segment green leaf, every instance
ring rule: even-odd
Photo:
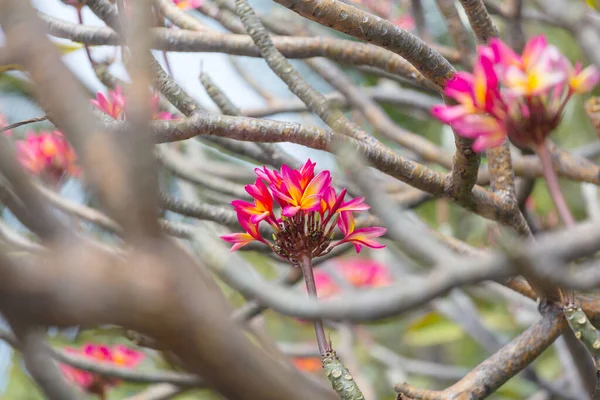
[[[18,353],[14,353],[12,359],[12,364],[10,369],[8,385],[1,399],[38,400],[44,400],[44,397],[33,380],[24,372],[22,365],[22,358]]]
[[[431,346],[450,343],[462,339],[465,335],[462,328],[437,313],[433,312],[428,314],[416,321],[410,324],[404,334],[404,340],[408,345],[417,346]]]

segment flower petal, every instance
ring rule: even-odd
[[[301,208],[300,206],[285,206],[282,211],[282,215],[286,217],[291,217],[295,215]]]
[[[365,197],[358,197],[344,203],[336,210],[337,212],[350,211],[356,212],[361,211],[365,211],[370,209],[370,206],[363,201],[365,201]]]
[[[473,110],[461,104],[457,105],[450,106],[444,105],[438,105],[431,108],[431,112],[433,116],[439,120],[444,123],[449,124],[458,119],[463,117],[468,114],[472,112]]]
[[[302,198],[306,198],[314,196],[322,197],[324,189],[330,185],[331,181],[331,177],[329,171],[322,171],[315,176],[304,190]]]
[[[225,235],[220,236],[221,239],[234,244],[230,250],[232,252],[237,250],[240,248],[245,246],[251,242],[255,240],[252,236],[246,233],[235,233],[231,234]]]
[[[576,93],[582,94],[587,92],[593,89],[597,85],[600,80],[600,73],[598,69],[594,66],[590,65],[569,79],[569,85],[572,90]]]

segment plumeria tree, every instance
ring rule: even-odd
[[[246,0],[115,0],[55,1],[56,13],[22,0],[0,0],[2,96],[19,90],[40,113],[28,119],[17,114],[16,97],[0,97],[2,219],[0,223],[0,310],[4,324],[0,337],[14,350],[6,380],[5,398],[112,399],[310,399],[374,400],[575,399],[600,398],[600,279],[597,256],[600,245],[600,165],[600,101],[595,96],[600,78],[600,17],[596,2],[579,0],[436,1]],[[226,55],[231,63],[225,80],[214,58],[200,56],[208,52]],[[203,62],[188,65],[172,53],[196,54]],[[86,90],[85,73],[92,74],[102,90]],[[181,67],[193,70],[199,83],[181,77]],[[230,85],[241,81],[257,102]],[[63,55],[82,54],[69,69]],[[242,57],[261,58],[258,66]]]

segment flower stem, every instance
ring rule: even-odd
[[[537,147],[537,152],[542,164],[543,175],[544,175],[550,195],[554,203],[560,217],[566,227],[570,227],[575,225],[575,220],[568,206],[561,190],[556,172],[553,166],[551,155],[545,142],[543,142]],[[571,290],[567,291],[560,290],[563,304],[569,304],[573,303],[575,296],[574,291]]]
[[[311,297],[317,298],[317,290],[313,272],[312,261],[311,257],[305,254],[300,257],[299,264],[304,276],[308,294]],[[322,320],[318,319],[314,321],[314,327],[319,350],[322,355],[325,354],[329,347],[326,338]]]
[[[570,227],[575,225],[575,221],[565,200],[560,188],[558,178],[552,163],[551,155],[545,142],[537,147],[537,152],[542,164],[543,174],[545,179],[552,199],[561,219],[566,227]]]

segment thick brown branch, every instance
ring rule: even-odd
[[[495,391],[507,381],[536,359],[539,355],[551,345],[566,327],[566,321],[560,309],[549,307],[545,308],[542,319],[528,329],[474,369],[456,384],[442,391],[434,391],[418,389],[406,384],[396,386],[396,392],[415,400],[435,400],[468,399],[476,400],[483,399]]]
[[[3,312],[16,313],[22,317],[42,324],[61,326],[79,325],[116,324],[141,332],[157,339],[179,356],[189,370],[203,377],[208,385],[216,388],[220,393],[229,398],[279,400],[282,396],[293,400],[334,399],[332,395],[292,369],[275,366],[243,333],[230,318],[231,309],[212,277],[192,260],[183,249],[168,241],[147,242],[124,257],[118,257],[87,244],[73,243],[49,251],[44,264],[30,260],[24,260],[18,265],[5,258],[0,261],[3,277],[1,284],[0,306]],[[271,383],[265,387],[264,381]]]

